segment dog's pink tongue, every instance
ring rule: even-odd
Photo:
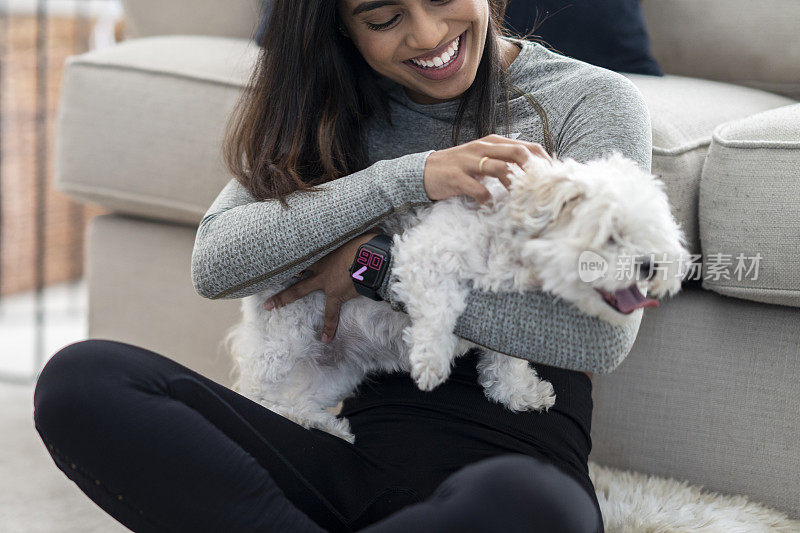
[[[646,307],[658,307],[658,301],[644,296],[639,290],[636,284],[633,284],[626,288],[617,290],[613,293],[616,300],[616,308],[622,313],[627,314],[639,308]]]

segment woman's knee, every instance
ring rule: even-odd
[[[103,384],[110,384],[114,377],[111,367],[119,367],[120,361],[115,361],[113,365],[108,364],[111,356],[108,349],[110,341],[95,339],[88,339],[67,345],[54,354],[47,362],[37,378],[34,391],[34,420],[37,430],[41,432],[66,425],[78,410],[85,411],[103,400],[105,392]]]
[[[464,469],[459,479],[451,478],[451,490],[458,491],[467,496],[466,509],[493,509],[496,516],[489,519],[493,521],[499,520],[506,523],[509,531],[523,530],[533,527],[538,531],[581,532],[595,532],[601,530],[599,513],[593,501],[580,484],[553,464],[524,455],[507,455],[482,461]]]

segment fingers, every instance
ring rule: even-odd
[[[541,144],[517,139],[511,139],[498,135],[492,134],[475,142],[486,145],[482,147],[485,152],[480,156],[487,155],[490,157],[516,163],[521,167],[527,160],[531,154],[543,158],[552,164],[552,158],[547,152]]]
[[[473,142],[474,178],[484,175],[498,178],[505,188],[509,190],[511,183],[512,165],[516,165],[523,169],[531,157],[540,157],[552,165],[552,158],[540,144],[521,140],[511,139],[498,135],[490,135]],[[465,185],[469,190],[464,192],[482,204],[492,196],[482,185],[479,189],[471,185]]]
[[[498,178],[505,186],[506,182],[510,183],[510,180],[507,176],[512,172],[511,166],[508,162],[497,159],[487,159],[482,166],[483,173],[477,175],[484,175]]]
[[[499,176],[497,177],[501,182],[503,186],[507,189],[510,189],[511,181],[511,179],[505,175],[503,176]]]
[[[527,147],[531,150],[531,152],[540,156],[545,159],[552,164],[552,158],[547,152],[541,144],[524,141],[520,141],[525,143]]]
[[[271,297],[262,305],[266,309],[272,309],[282,307],[291,303],[301,298],[314,291],[323,289],[321,279],[312,272],[310,277],[304,278],[287,288],[282,290]],[[338,298],[331,296],[326,296],[323,330],[321,337],[322,343],[329,343],[333,338],[338,326],[341,303]]]
[[[338,324],[341,305],[337,298],[328,297],[325,304],[323,332],[320,340],[324,343],[328,343],[334,337]]]
[[[533,153],[530,148],[521,143],[512,141],[504,143],[482,143],[476,146],[475,155],[477,162],[475,166],[476,171],[479,171],[479,164],[482,157],[486,156],[504,163],[506,162],[515,163],[521,167],[526,163]],[[489,164],[488,160],[483,166],[483,173],[488,175]]]
[[[318,276],[314,276],[312,272],[310,277],[304,278],[290,286],[280,291],[264,302],[263,307],[268,310],[285,306],[301,298],[314,291],[322,288],[320,284],[321,282]]]
[[[467,176],[461,183],[463,189],[461,193],[471,197],[479,203],[483,204],[492,198],[490,191],[483,185],[471,177]]]
[[[513,139],[497,134],[491,134],[478,140],[481,141],[497,144],[504,144],[515,143],[523,145],[532,152],[537,153],[549,159],[549,155],[541,144],[520,139]]]

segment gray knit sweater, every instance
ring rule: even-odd
[[[283,209],[277,200],[258,201],[233,178],[214,200],[198,227],[192,258],[191,277],[199,295],[213,299],[241,298],[264,290],[268,284],[285,281],[357,235],[366,232],[390,214],[433,202],[425,192],[423,177],[425,162],[432,150],[450,148],[457,101],[424,106],[410,100],[401,86],[385,78],[383,82],[389,97],[393,128],[374,120],[366,132],[369,167],[320,186],[325,190],[315,193],[293,193],[288,197],[289,209]],[[650,118],[644,99],[633,83],[620,74],[551,52],[539,43],[518,41],[523,48],[508,70],[510,82],[535,98],[513,94],[510,103],[510,132],[522,139],[552,146],[557,157],[586,162],[616,149],[650,171],[652,142]],[[473,289],[454,332],[461,337],[493,350],[548,365],[598,373],[609,373],[628,355],[639,329],[641,314],[627,326],[612,326],[580,312],[577,308],[544,292],[486,292]],[[474,131],[466,120],[458,142],[476,139]],[[542,106],[551,139],[545,139],[543,122],[534,102]],[[394,278],[389,274],[380,293],[386,298]],[[403,311],[401,302],[389,302],[395,310]]]

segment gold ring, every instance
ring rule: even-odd
[[[488,156],[484,156],[480,161],[479,166],[479,173],[481,174],[485,173],[483,171],[483,167],[484,163],[490,158]]]

